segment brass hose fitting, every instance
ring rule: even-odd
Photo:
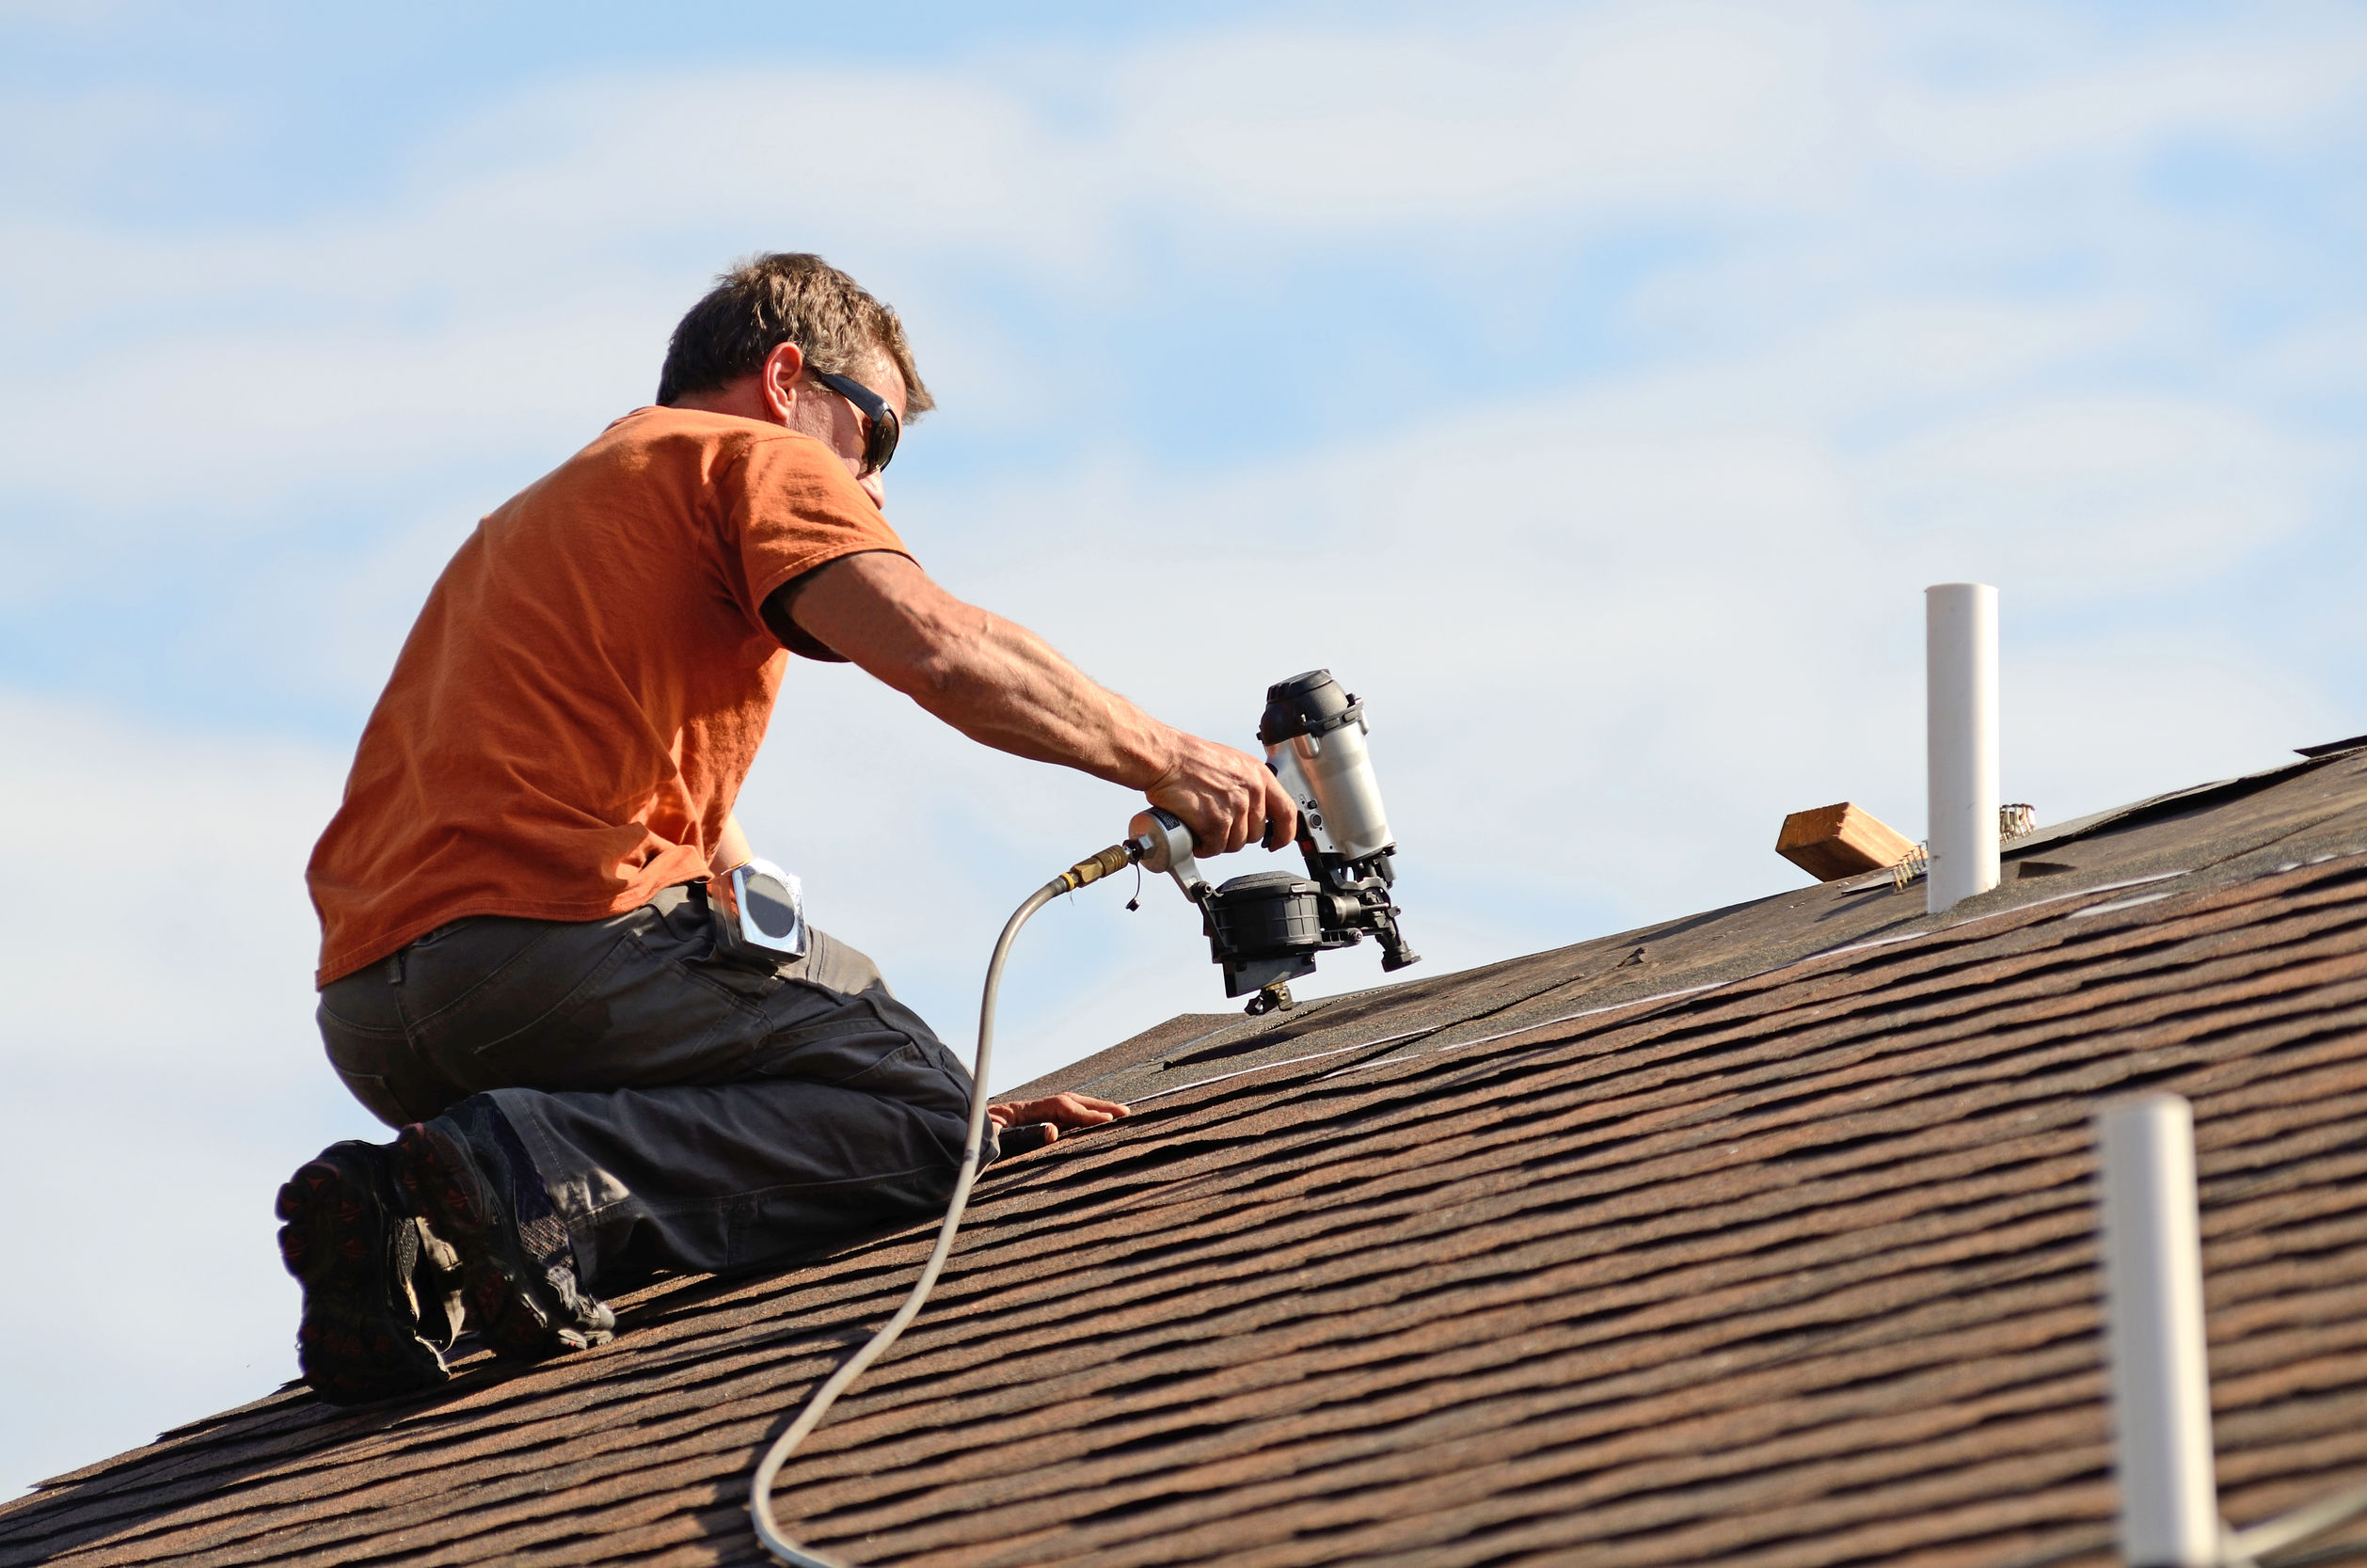
[[[1124,868],[1135,861],[1137,852],[1130,844],[1114,845],[1077,863],[1065,872],[1060,879],[1067,891],[1074,891]]]

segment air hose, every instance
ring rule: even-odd
[[[1018,931],[1031,916],[1052,899],[1097,880],[1132,863],[1137,852],[1128,845],[1116,845],[1079,863],[1029,895],[1007,921],[993,951],[984,980],[966,1141],[956,1181],[932,1252],[914,1285],[894,1316],[811,1395],[796,1418],[770,1445],[754,1476],[749,1504],[759,1541],[775,1559],[801,1568],[847,1568],[835,1560],[797,1544],[781,1532],[771,1507],[771,1493],[779,1471],[796,1448],[819,1423],[839,1396],[892,1345],[921,1310],[948,1257],[980,1166],[989,1100],[987,1086],[995,1007],[1002,969]]]

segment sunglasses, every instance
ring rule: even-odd
[[[895,453],[900,437],[900,422],[891,406],[874,391],[850,377],[834,373],[808,371],[814,381],[843,397],[867,420],[863,455],[863,476],[866,476],[884,470]]]

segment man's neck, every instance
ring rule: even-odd
[[[716,413],[777,424],[783,422],[772,411],[763,395],[757,375],[752,373],[719,388],[679,395],[671,406]]]

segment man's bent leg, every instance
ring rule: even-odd
[[[892,996],[866,957],[817,931],[808,957],[773,977],[748,974],[746,982],[763,1014],[763,1031],[746,1057],[745,1076],[728,1084],[638,1086],[596,1092],[503,1087],[489,1094],[527,1148],[571,1240],[580,1274],[597,1291],[622,1289],[660,1268],[697,1273],[756,1267],[864,1229],[907,1221],[937,1210],[950,1193],[967,1127],[970,1077],[925,1022]]]
[[[405,1121],[431,1117],[481,1097],[500,1105],[567,1231],[581,1279],[611,1290],[660,1267],[683,1270],[747,1267],[857,1229],[927,1212],[948,1194],[967,1122],[970,1076],[924,1022],[891,994],[867,957],[816,930],[807,956],[768,973],[719,964],[704,900],[675,888],[637,911],[580,925],[486,918],[459,923],[323,994],[324,1033],[341,1074]],[[499,1164],[480,1124],[470,1146]]]
[[[564,1221],[581,1276],[603,1295],[639,1283],[657,1271],[715,1272],[759,1267],[868,1229],[907,1222],[942,1209],[959,1164],[963,1128],[878,1096],[825,1085],[775,1081],[590,1094],[500,1090],[487,1096],[520,1132]]]

